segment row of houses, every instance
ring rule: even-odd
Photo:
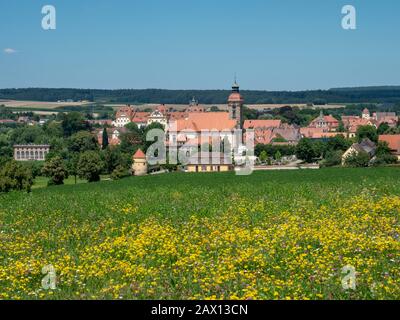
[[[331,115],[324,115],[323,112],[306,127],[300,127],[284,123],[280,120],[245,120],[240,127],[245,131],[249,129],[254,129],[255,141],[256,144],[283,144],[296,145],[301,138],[320,139],[325,139],[340,135],[350,138],[355,137],[357,130],[360,126],[370,125],[378,128],[380,124],[386,123],[391,127],[396,127],[399,119],[395,113],[375,113],[371,116],[367,108],[365,109],[361,116],[343,116],[341,120],[344,126],[345,132],[339,132],[340,122]],[[199,136],[202,130],[208,130],[229,131],[237,128],[237,121],[231,117],[230,112],[207,112],[194,101],[185,112],[170,112],[163,104],[152,113],[135,112],[131,107],[123,108],[117,112],[114,128],[108,132],[116,138],[127,123],[132,122],[136,123],[139,127],[143,127],[152,123],[157,122],[161,124],[166,128],[167,132],[176,132],[178,133],[169,135],[168,144],[177,143],[179,146],[187,143],[195,143]],[[118,143],[118,139],[113,139],[113,143]],[[130,120],[125,116],[129,114]]]
[[[40,119],[39,121],[35,121],[30,118],[31,117],[26,116],[22,116],[17,119],[18,120],[6,119],[0,119],[0,124],[25,124],[31,126],[37,125],[41,125],[45,124],[47,120],[45,119]]]

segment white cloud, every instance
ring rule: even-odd
[[[17,50],[10,48],[6,48],[2,51],[6,54],[13,54],[18,52]]]

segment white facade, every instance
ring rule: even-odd
[[[50,150],[50,146],[48,145],[15,145],[14,148],[14,160],[19,161],[44,161],[46,157]]]
[[[113,122],[113,126],[121,128],[130,123],[131,123],[131,119],[127,116],[125,115],[123,115],[119,117],[114,121]]]
[[[159,110],[157,110],[153,112],[148,119],[147,124],[148,125],[152,124],[153,123],[159,123],[165,127],[167,127],[168,121],[166,116],[162,114]]]

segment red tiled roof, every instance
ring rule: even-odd
[[[133,158],[136,159],[146,159],[146,156],[141,149],[138,149],[136,153],[134,154]]]
[[[171,121],[170,127],[174,129],[174,125],[176,125],[176,129],[178,132],[186,130],[192,130],[196,132],[200,132],[202,130],[216,130],[220,131],[227,130],[231,130],[235,128],[237,123],[236,120],[229,119],[229,113],[225,112],[207,112],[205,113],[189,113],[187,119],[180,119],[175,121]]]
[[[245,119],[243,128],[245,129],[256,128],[277,128],[281,126],[282,122],[281,120],[246,120]]]
[[[388,143],[390,149],[397,153],[395,154],[400,154],[400,134],[396,135],[380,135],[379,137],[379,141],[386,142]]]

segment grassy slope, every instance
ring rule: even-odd
[[[243,177],[232,174],[176,174],[130,178],[116,182],[108,181],[92,184],[69,185],[33,190],[32,194],[14,193],[0,196],[0,229],[7,235],[15,234],[22,237],[31,234],[40,248],[40,255],[46,255],[57,250],[64,250],[72,256],[79,256],[82,247],[96,245],[106,237],[114,238],[120,234],[120,227],[127,224],[135,225],[146,222],[150,218],[171,223],[178,226],[183,226],[191,216],[210,217],[219,222],[219,217],[235,204],[238,198],[245,199],[247,204],[245,210],[249,210],[252,204],[263,202],[266,208],[265,213],[260,219],[268,219],[265,214],[272,215],[307,207],[310,213],[324,206],[328,208],[339,206],[349,199],[364,194],[371,198],[387,195],[400,195],[400,170],[393,168],[379,168],[377,169],[332,169],[301,171],[256,172],[252,175]],[[179,295],[175,293],[164,297],[183,298],[191,295]],[[161,295],[145,294],[144,298],[157,298]],[[60,297],[74,297],[73,293],[64,293]],[[127,214],[120,214],[122,208],[128,208]],[[96,293],[94,297],[110,297]],[[38,233],[44,233],[43,238],[37,237]],[[113,228],[106,227],[109,220]],[[130,206],[136,208],[129,214]],[[96,229],[96,236],[91,235]],[[100,286],[96,283],[93,288]],[[10,252],[3,253],[9,256]]]

